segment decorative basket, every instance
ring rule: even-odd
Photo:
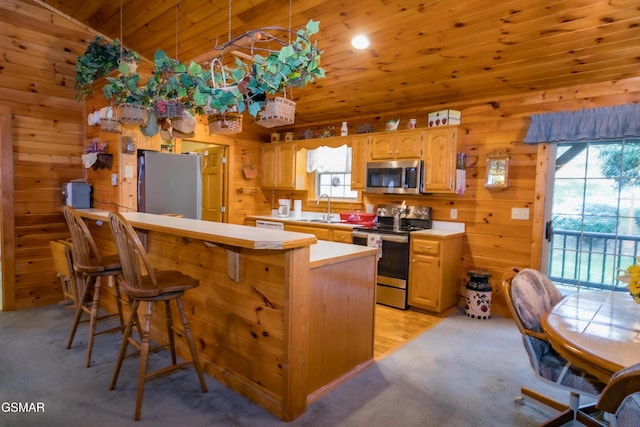
[[[149,119],[150,109],[146,107],[140,105],[132,104],[125,104],[127,103],[118,105],[118,115],[120,123],[126,125],[133,125],[146,126]]]
[[[263,111],[260,112],[257,123],[264,127],[270,128],[280,126],[290,125],[294,123],[295,110],[296,104],[294,101],[281,97],[276,97],[273,99],[269,99]]]
[[[168,118],[172,118],[181,117],[183,112],[185,108],[181,102],[174,100],[159,100],[154,103],[154,110],[158,119]]]
[[[209,125],[209,130],[210,134],[230,134],[242,132],[242,127],[243,115],[238,113],[227,112],[220,114],[209,114],[207,117]]]
[[[108,118],[108,116],[100,118],[100,123],[101,131],[106,132],[119,133],[121,130],[121,126],[119,121],[115,115]]]

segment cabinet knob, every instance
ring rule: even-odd
[[[432,249],[432,247],[430,246],[423,245],[419,247],[424,250],[426,249],[429,250],[427,249]]]

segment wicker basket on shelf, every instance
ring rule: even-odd
[[[230,134],[242,132],[242,127],[243,115],[235,112],[227,112],[223,113],[219,113],[209,114],[207,117],[209,125],[209,130],[210,134]]]
[[[269,128],[280,126],[290,125],[294,123],[295,111],[296,104],[294,101],[281,97],[277,97],[268,100],[264,110],[260,112],[257,122],[261,126]]]
[[[101,117],[100,122],[101,131],[105,132],[109,132],[118,133],[121,131],[121,126],[117,118],[102,118]]]
[[[118,115],[120,123],[126,125],[133,125],[146,126],[148,122],[150,113],[150,109],[146,107],[140,105],[132,104],[125,103],[118,106]]]

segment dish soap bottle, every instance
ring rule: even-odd
[[[344,122],[342,122],[341,131],[341,136],[347,136],[348,134],[348,126],[346,121]]]

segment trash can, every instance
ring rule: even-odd
[[[489,272],[482,270],[472,270],[467,273],[470,279],[466,286],[466,297],[465,314],[469,317],[476,319],[489,319],[491,315],[491,304],[492,288],[489,280],[492,276]]]

